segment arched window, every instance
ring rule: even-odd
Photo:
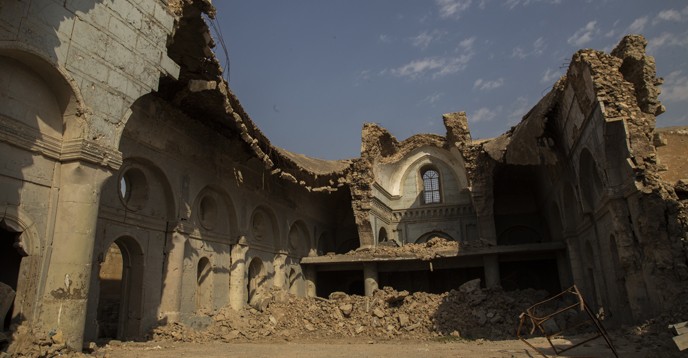
[[[426,169],[422,172],[423,186],[423,195],[425,204],[439,203],[441,202],[440,185],[440,177],[438,171],[432,168],[428,168],[430,169]]]

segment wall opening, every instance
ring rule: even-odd
[[[545,217],[540,207],[541,202],[539,194],[539,189],[542,184],[541,173],[536,167],[516,165],[498,165],[495,172],[493,191],[494,199],[494,211],[495,229],[497,233],[497,240],[499,245],[511,245],[533,243],[538,243],[549,240],[549,233],[546,229]]]
[[[131,238],[120,238],[110,245],[103,254],[98,276],[99,284],[99,294],[97,314],[98,338],[123,339],[134,339],[139,338],[142,313],[141,309],[143,293],[143,254],[137,242]]]
[[[363,274],[362,270],[345,270],[341,271],[318,271],[316,275],[316,296],[327,298],[333,292],[344,292],[350,295],[357,295],[364,296],[364,291]]]
[[[447,292],[453,289],[456,289],[464,283],[473,279],[480,278],[483,283],[485,283],[483,269],[480,267],[468,267],[464,268],[438,269],[431,271],[427,270],[407,271],[393,271],[379,272],[379,287],[389,286],[399,291],[406,290],[412,293],[417,292],[423,292],[439,294]]]
[[[378,234],[378,243],[384,243],[388,241],[389,240],[388,237],[387,232],[384,227],[381,227]]]
[[[4,225],[4,222],[0,222],[0,282],[9,285],[16,294],[22,256],[15,246],[21,233],[12,231]],[[13,319],[14,304],[11,304],[3,322],[2,331],[8,331]],[[6,312],[0,312],[1,315]]]
[[[248,300],[249,304],[263,288],[263,286],[267,280],[267,276],[265,272],[264,264],[262,262],[259,258],[253,258],[249,266],[248,271],[248,280],[247,284]]]
[[[428,204],[441,203],[440,178],[439,172],[433,167],[429,167],[423,169],[421,173],[423,184],[423,203]]]
[[[97,317],[99,331],[98,338],[118,338],[122,296],[122,283],[124,267],[122,253],[117,243],[112,243],[105,254],[104,259],[100,266],[99,275],[99,286],[100,290]]]
[[[561,291],[558,269],[556,258],[550,259],[541,259],[525,261],[502,261],[499,263],[500,279],[502,288],[506,291],[527,289],[530,288],[540,290],[545,290],[551,294],[555,294]]]
[[[198,261],[197,272],[196,303],[196,309],[199,311],[208,311],[212,310],[212,268],[209,260],[207,257],[203,257]]]

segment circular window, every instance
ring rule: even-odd
[[[120,178],[119,185],[119,194],[122,202],[129,210],[139,210],[144,207],[148,198],[148,183],[145,174],[140,169],[134,168],[125,170]]]
[[[217,217],[217,205],[215,200],[212,196],[206,195],[201,199],[199,207],[199,216],[201,225],[207,229],[211,229],[214,227]]]

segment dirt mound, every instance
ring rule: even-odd
[[[196,331],[178,323],[156,328],[152,333],[152,339],[200,342],[218,340],[222,341],[268,339],[323,338],[359,337],[378,340],[392,339],[396,337],[423,339],[444,335],[491,339],[514,338],[519,312],[547,295],[545,291],[528,290],[507,292],[497,289],[481,289],[479,280],[475,280],[445,294],[413,293],[393,290],[389,287],[376,291],[372,297],[365,297],[336,292],[330,295],[329,299],[296,297],[281,291],[271,292],[262,312],[253,308],[237,311],[227,308],[212,315],[212,323],[204,330]]]

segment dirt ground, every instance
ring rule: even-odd
[[[541,357],[519,340],[502,340],[498,341],[451,339],[444,338],[432,340],[390,340],[381,342],[365,341],[349,338],[340,340],[273,342],[228,343],[212,342],[207,343],[179,342],[111,342],[92,353],[97,356],[114,358],[135,357],[147,358],[192,357],[300,357],[421,357]],[[614,344],[620,357],[684,357],[677,349],[672,350],[670,346],[659,347],[614,336]],[[563,357],[615,357],[601,338],[562,354]],[[548,356],[553,356],[553,352],[544,338],[529,340],[535,346],[544,350]],[[558,339],[553,342],[558,346],[564,347],[571,344],[570,340]],[[574,341],[586,338],[577,336]]]

